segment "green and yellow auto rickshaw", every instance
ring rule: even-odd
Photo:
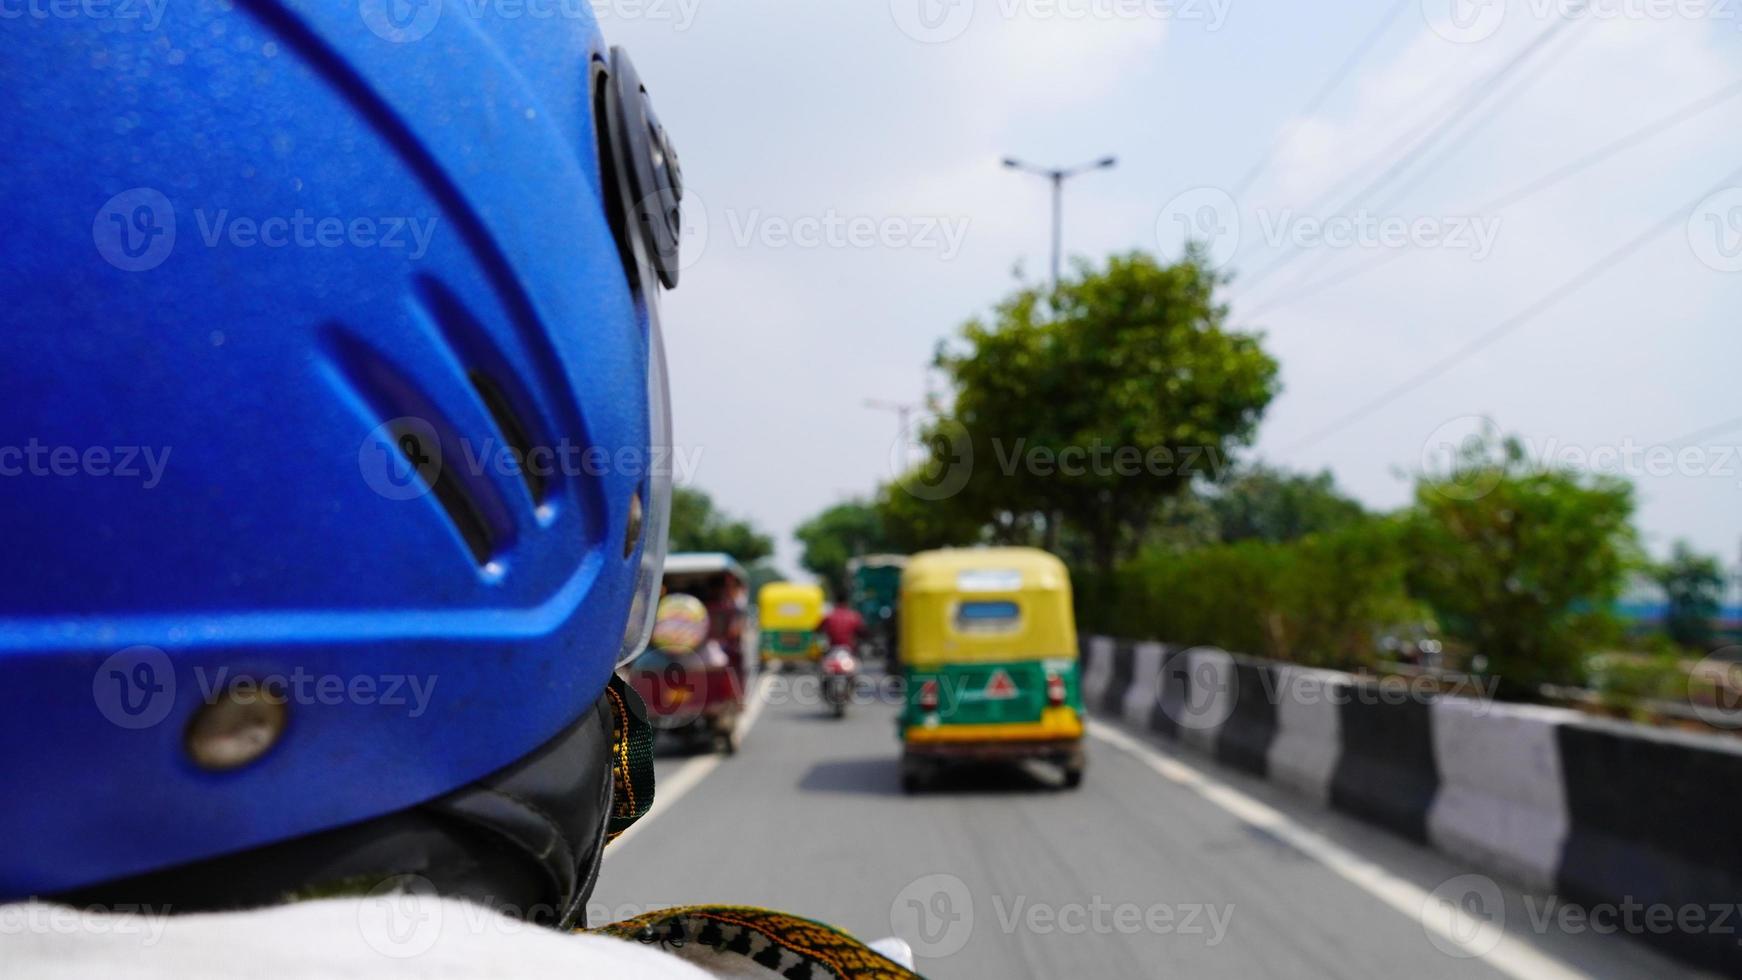
[[[912,557],[902,577],[900,619],[903,676],[906,680],[906,703],[899,723],[903,745],[901,774],[904,791],[914,792],[955,760],[1044,760],[1060,767],[1065,788],[1079,786],[1084,772],[1084,718],[1069,572],[1058,558],[1034,549],[973,549],[930,552]]]
[[[818,629],[824,613],[825,595],[821,586],[782,582],[764,585],[758,597],[761,662],[764,669],[773,668],[782,669],[790,665],[810,665],[819,659],[822,652]]]

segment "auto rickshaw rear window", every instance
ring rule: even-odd
[[[956,615],[956,631],[963,633],[999,633],[1016,631],[1020,626],[1021,612],[1019,604],[1013,601],[971,601],[958,604]]]

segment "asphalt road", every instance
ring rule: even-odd
[[[829,922],[869,940],[897,934],[915,946],[919,971],[930,978],[1287,977],[1355,978],[1544,976],[1669,977],[1688,973],[1629,939],[1546,927],[1548,905],[1504,887],[1507,926],[1497,947],[1480,955],[1423,925],[1428,893],[1470,871],[1434,853],[1147,738],[1108,731],[1090,740],[1088,775],[1079,791],[1059,791],[1043,769],[993,768],[966,770],[950,785],[911,797],[899,790],[893,706],[861,704],[842,722],[777,690],[763,705],[735,758],[663,756],[659,763],[661,795],[649,820],[611,848],[590,912],[617,919],[661,906],[701,903],[763,905]]]

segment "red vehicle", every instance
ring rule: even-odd
[[[748,575],[732,557],[722,554],[676,554],[666,558],[662,588],[665,596],[689,596],[698,601],[693,629],[684,610],[692,608],[688,603],[665,605],[653,645],[624,670],[625,677],[646,702],[650,723],[665,736],[697,747],[706,745],[731,755],[738,747],[738,723],[744,711],[751,678],[742,643],[748,608]]]

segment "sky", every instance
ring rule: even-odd
[[[1118,167],[1072,180],[1064,207],[1067,256],[1095,261],[1133,248],[1175,258],[1192,228],[1230,276],[1231,325],[1263,334],[1284,383],[1250,454],[1298,470],[1330,469],[1344,489],[1376,509],[1406,504],[1414,475],[1485,424],[1519,436],[1541,461],[1631,477],[1640,491],[1639,526],[1654,553],[1683,538],[1733,564],[1742,556],[1742,405],[1733,376],[1742,358],[1742,90],[1587,166],[1606,147],[1742,82],[1742,5],[1723,0],[1603,0],[1574,18],[1576,0],[1033,0],[593,0],[608,41],[628,47],[680,152],[689,192],[683,282],[664,302],[678,443],[694,462],[686,481],[778,536],[783,567],[798,570],[791,529],[821,510],[889,479],[902,442],[897,416],[865,402],[920,403],[942,380],[927,368],[935,346],[1018,284],[1046,277],[1051,240],[1047,182],[1000,167],[1005,156],[1061,167],[1116,154]]]

